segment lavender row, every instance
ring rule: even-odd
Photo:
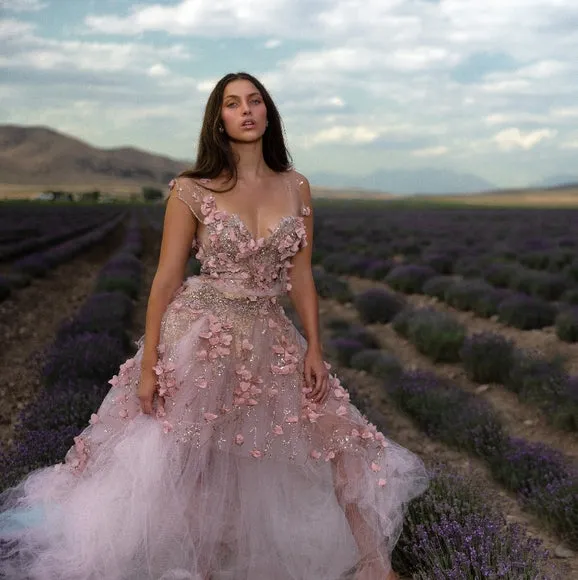
[[[507,340],[497,333],[478,333],[467,337],[467,329],[451,315],[428,308],[411,308],[401,296],[380,288],[371,289],[354,296],[347,282],[316,268],[315,280],[320,296],[353,303],[362,321],[366,324],[393,322],[393,329],[411,342],[421,354],[428,356],[433,362],[462,363],[470,379],[479,383],[498,383],[516,393],[521,399],[540,408],[546,417],[554,426],[570,431],[578,431],[578,377],[569,375],[564,368],[564,360],[558,357],[548,358],[538,353],[517,349],[512,341]],[[574,320],[569,319],[567,331],[572,332]]]
[[[427,492],[409,504],[403,531],[393,554],[394,568],[404,575],[419,580],[434,578],[476,579],[541,580],[562,578],[552,565],[549,555],[539,540],[529,538],[521,526],[507,523],[486,491],[476,481],[452,473],[451,468],[445,465],[438,465],[430,471],[431,483]],[[340,319],[332,319],[327,322],[334,336],[327,346],[329,351],[339,364],[368,371],[388,382],[399,380],[403,375],[403,370],[396,358],[386,351],[379,349],[379,340],[364,328]],[[375,420],[379,413],[365,406],[361,411],[384,432],[386,425]],[[348,392],[356,394],[357,390],[348,384]],[[358,406],[359,401],[352,397],[352,402]]]
[[[475,268],[479,271],[493,263],[508,263],[543,272],[561,273],[577,280],[575,267],[573,277],[568,266],[576,264],[576,249],[578,245],[578,236],[574,227],[578,214],[576,210],[553,211],[528,209],[510,210],[504,209],[486,210],[470,208],[456,209],[400,208],[388,203],[343,203],[335,202],[330,205],[316,204],[316,247],[322,258],[329,258],[329,253],[337,262],[344,258],[345,262],[363,257],[378,260],[429,265],[441,274],[458,273]]]
[[[15,287],[20,287],[28,284],[33,277],[45,276],[50,270],[72,259],[86,249],[102,241],[108,235],[117,228],[126,215],[116,212],[113,218],[83,234],[41,251],[30,254],[12,263],[10,274],[0,275],[0,301],[7,298]]]
[[[532,306],[537,305],[543,312],[543,320],[530,327],[538,328],[551,325],[558,312],[572,305],[578,305],[578,239],[569,214],[578,217],[578,213],[493,211],[469,210],[405,210],[393,207],[389,209],[383,204],[370,212],[351,205],[339,212],[335,207],[320,207],[317,213],[314,261],[330,273],[353,275],[387,282],[395,289],[408,293],[422,293],[424,284],[433,278],[443,276],[458,286],[471,280],[484,289],[482,302],[477,308],[482,316],[498,316],[501,300],[511,297],[520,300],[532,299]],[[509,322],[505,311],[504,316],[506,324],[519,325],[516,321]],[[523,320],[520,327],[526,328]]]
[[[368,346],[367,340],[360,339],[360,329],[352,329],[346,327],[338,331],[330,346],[341,363],[369,372],[383,379],[384,386],[394,402],[418,424],[427,435],[459,449],[465,450],[485,460],[496,480],[512,491],[516,492],[523,506],[538,514],[556,533],[571,545],[578,546],[578,468],[559,452],[544,445],[510,437],[490,404],[471,393],[466,392],[455,383],[430,372],[406,372],[392,354]]]
[[[0,263],[24,256],[30,253],[40,251],[73,238],[98,227],[103,223],[115,217],[119,212],[118,208],[109,206],[81,207],[74,206],[36,207],[30,204],[13,206],[9,205],[0,205]]]
[[[123,245],[99,272],[94,290],[75,316],[61,325],[54,342],[42,353],[45,362],[42,370],[43,388],[37,399],[24,408],[18,418],[12,447],[0,455],[0,490],[10,486],[32,470],[61,461],[71,445],[74,437],[85,427],[91,415],[99,406],[109,388],[108,381],[125,359],[132,347],[126,332],[132,317],[134,289],[140,287],[142,264],[138,258],[142,248],[139,222],[133,214],[128,225]]]

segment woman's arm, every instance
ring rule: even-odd
[[[313,210],[303,219],[307,237],[307,245],[301,248],[293,258],[292,263],[293,267],[289,271],[289,277],[290,289],[288,293],[304,327],[304,333],[308,343],[304,361],[304,377],[308,391],[306,396],[314,403],[324,404],[327,400],[329,395],[329,378],[328,369],[323,359],[322,348],[319,329],[319,320],[318,297],[312,273],[311,262],[313,242]],[[311,208],[311,194],[309,182],[303,176],[300,188],[302,205]]]
[[[161,322],[163,315],[175,292],[181,286],[184,276],[186,265],[197,228],[197,222],[194,216],[176,196],[177,188],[174,188],[168,199],[165,213],[161,246],[158,266],[153,280],[147,305],[145,337],[141,365],[141,370],[145,372],[151,372],[158,359],[157,347],[159,343]]]
[[[318,297],[313,277],[311,264],[313,241],[313,211],[303,219],[307,236],[307,245],[301,248],[292,261],[293,266],[289,271],[290,290],[288,294],[295,308],[303,326],[309,349],[315,350],[321,353],[322,349],[319,330]],[[311,208],[311,194],[309,182],[306,178],[302,178],[303,182],[300,187],[302,204]]]

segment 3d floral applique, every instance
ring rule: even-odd
[[[327,462],[335,458],[336,455],[334,451],[330,450],[326,455],[324,459]]]
[[[239,366],[236,371],[236,372],[239,377],[239,382],[233,393],[234,394],[233,405],[238,406],[254,406],[258,405],[260,396],[262,392],[261,386],[264,381],[261,377],[256,377],[243,365]]]
[[[156,364],[153,368],[153,370],[157,376],[158,388],[158,394],[162,397],[173,397],[176,391],[175,365],[169,361],[165,361],[163,357],[159,357]]]
[[[298,348],[296,344],[289,341],[286,335],[281,335],[277,338],[277,342],[272,345],[272,353],[278,357],[278,364],[271,363],[270,367],[273,374],[284,375],[295,373],[297,369],[297,364],[299,361],[298,352]]]
[[[251,451],[251,455],[255,458],[262,458],[263,454],[261,450],[255,448]]]
[[[78,473],[83,471],[88,461],[89,453],[87,444],[84,438],[80,435],[73,438],[74,444],[70,456],[67,457],[65,462],[72,471]]]
[[[203,360],[215,360],[230,354],[230,346],[233,340],[233,336],[230,331],[232,330],[232,324],[220,320],[215,316],[211,314],[208,317],[208,329],[199,333],[199,337],[205,340],[205,348],[200,349],[197,353],[197,357]]]
[[[244,436],[241,434],[237,434],[235,437],[235,443],[240,446],[241,445],[244,443]]]

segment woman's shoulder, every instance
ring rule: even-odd
[[[309,186],[309,182],[305,175],[293,167],[291,167],[286,172],[294,183],[299,187],[304,186]]]

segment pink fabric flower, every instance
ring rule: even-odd
[[[317,450],[312,450],[310,454],[312,458],[317,459],[319,459],[321,456],[321,452],[320,452]]]
[[[381,470],[381,466],[375,462],[373,462],[372,461],[371,466],[372,471],[377,472],[378,472]]]
[[[275,425],[274,429],[273,427],[273,433],[276,435],[283,435],[284,433],[282,426],[278,425]]]
[[[347,408],[343,405],[342,405],[338,407],[335,413],[339,416],[343,416],[347,415]]]
[[[92,413],[90,419],[90,424],[96,424],[100,421],[100,417],[96,414]]]
[[[386,484],[386,479],[382,478],[381,477],[378,481],[378,485],[381,487],[384,487]]]
[[[262,456],[262,452],[256,448],[251,451],[251,455],[256,458],[261,458]]]
[[[203,414],[205,420],[209,422],[215,420],[219,416],[213,413],[207,412]]]
[[[241,434],[237,434],[235,437],[235,443],[238,445],[242,445],[244,442],[244,436]]]

